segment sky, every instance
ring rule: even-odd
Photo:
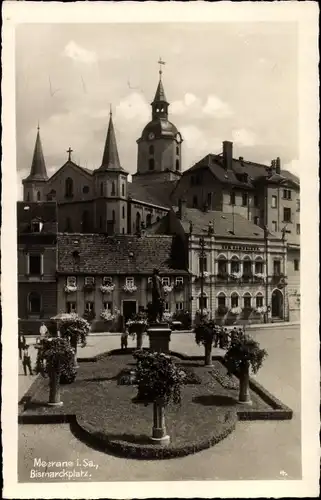
[[[16,112],[18,185],[21,198],[21,179],[29,174],[38,123],[49,177],[65,163],[69,146],[73,149],[72,159],[82,166],[93,169],[100,167],[108,124],[110,105],[113,110],[113,117],[121,164],[129,173],[137,171],[137,140],[151,117],[151,104],[158,82],[159,58],[165,61],[162,79],[169,104],[169,118],[181,132],[184,141],[182,153],[183,171],[207,154],[221,152],[223,140],[233,140],[233,154],[249,160],[270,164],[271,160],[279,156],[283,165],[298,175],[298,88],[297,32],[295,23],[258,22],[254,23],[219,23],[159,24],[21,24],[16,31]]]

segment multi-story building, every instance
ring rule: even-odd
[[[57,287],[56,272],[57,250],[57,208],[56,203],[52,202],[41,203],[37,202],[25,203],[19,201],[17,205],[18,249],[18,304],[19,326],[24,333],[38,333],[41,322],[49,323],[51,317],[55,315],[57,310]]]

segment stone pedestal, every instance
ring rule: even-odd
[[[155,444],[164,445],[168,444],[170,441],[170,437],[166,434],[165,417],[165,412],[164,405],[160,404],[161,403],[154,402],[153,407],[153,425],[151,441]]]
[[[150,324],[147,333],[149,337],[150,346],[150,350],[156,352],[169,353],[169,346],[171,334],[171,330],[167,323],[154,323]]]

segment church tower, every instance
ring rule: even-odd
[[[123,168],[120,163],[115,133],[112,116],[112,112],[110,110],[110,117],[101,166],[94,171],[95,179],[95,209],[96,231],[111,234],[127,234],[128,206],[127,208],[128,185],[127,173]]]
[[[152,111],[152,120],[145,127],[142,132],[141,137],[137,140],[138,148],[137,173],[133,175],[133,181],[138,180],[141,182],[144,179],[148,183],[156,181],[177,181],[181,175],[181,155],[182,139],[181,135],[173,123],[169,122],[168,115],[169,102],[167,101],[162,80],[162,71],[161,67],[165,63],[160,59],[159,81],[153,102],[151,103]]]
[[[45,196],[46,184],[48,177],[44,158],[41,140],[40,135],[40,129],[38,125],[36,140],[33,157],[31,167],[30,174],[26,178],[22,180],[23,186],[23,200],[26,202],[30,202],[45,201]]]

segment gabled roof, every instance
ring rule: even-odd
[[[262,239],[264,238],[264,230],[238,214],[227,213],[218,211],[211,211],[203,212],[197,209],[186,208],[182,217],[181,222],[185,232],[189,234],[190,228],[190,223],[192,223],[193,233],[198,234],[207,233],[209,223],[212,222],[214,229],[214,235],[220,237]],[[232,232],[234,228],[234,235]]]
[[[44,158],[41,140],[39,126],[38,128],[33,157],[29,176],[22,181],[44,181],[48,180],[48,177]]]
[[[134,199],[139,200],[143,202],[156,205],[162,207],[167,208],[171,208],[172,204],[170,198],[172,192],[176,184],[176,181],[168,181],[158,182],[154,184],[145,184],[143,179],[141,180],[136,177],[133,177],[133,182],[128,183],[128,188],[129,196]]]
[[[160,235],[146,236],[139,237],[131,235],[122,235],[108,236],[104,234],[67,234],[59,233],[58,238],[58,272],[63,273],[103,274],[107,275],[122,274],[126,275],[145,274],[151,275],[154,268],[158,268],[161,274],[185,273],[183,264],[178,266],[178,260],[173,251],[173,237]],[[78,252],[79,258],[75,260],[74,251]]]
[[[89,168],[82,167],[79,165],[78,165],[71,160],[67,160],[67,162],[63,165],[50,177],[49,181],[51,181],[60,173],[62,169],[68,167],[66,166],[70,166],[78,170],[87,176],[89,175],[91,178],[93,174],[93,170],[87,169]]]

